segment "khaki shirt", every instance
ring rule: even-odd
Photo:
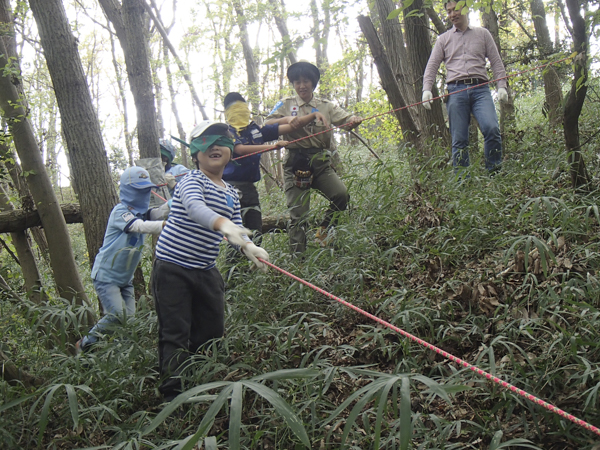
[[[338,126],[347,123],[353,114],[346,111],[328,100],[318,98],[313,95],[313,97],[310,102],[306,103],[297,95],[283,99],[278,102],[270,113],[266,120],[283,118],[289,116],[296,116],[301,117],[317,111],[321,113],[328,121],[328,126],[326,126],[320,121],[313,121],[303,128],[294,131],[288,134],[284,135],[284,139],[290,141],[296,140],[325,130],[331,128],[332,124]],[[314,148],[329,149],[332,135],[332,130],[324,133],[317,135],[289,145],[287,149]]]

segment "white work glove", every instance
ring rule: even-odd
[[[238,226],[228,219],[224,219],[226,220],[221,224],[220,229],[216,230],[221,232],[227,239],[230,244],[239,246],[240,247],[244,247],[248,242],[243,236],[252,236],[252,231],[246,228]]]
[[[176,179],[174,175],[170,173],[165,173],[164,177],[167,185],[169,189],[173,190],[177,183]]]
[[[431,105],[433,96],[431,91],[425,90],[427,91],[423,91],[422,98],[422,102],[423,107],[429,110],[431,110]]]
[[[508,102],[508,93],[506,89],[504,88],[498,88],[498,97],[499,101],[503,103]]]
[[[269,256],[267,252],[262,248],[257,246],[249,241],[243,248],[243,252],[255,265],[258,269],[266,273],[268,270],[268,266],[260,261],[259,262],[259,258],[269,262]]]

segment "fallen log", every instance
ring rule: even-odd
[[[38,210],[27,211],[19,210],[10,210],[12,211],[0,212],[0,233],[15,232],[22,231],[26,229],[42,225]],[[61,204],[61,209],[67,224],[74,223],[82,223],[83,220],[79,204]]]
[[[0,233],[5,233],[22,231],[26,229],[42,225],[38,210],[27,211],[19,210],[10,210],[12,211],[0,212]],[[64,217],[67,224],[82,223],[83,221],[81,210],[79,204],[74,203],[72,204],[62,204],[61,209]],[[263,217],[263,234],[275,230],[285,230],[288,219],[287,215],[278,217]]]

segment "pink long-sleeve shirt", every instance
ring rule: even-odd
[[[506,77],[505,69],[492,36],[486,28],[468,26],[464,33],[453,26],[452,28],[438,37],[425,70],[423,81],[423,91],[431,91],[437,71],[441,63],[445,63],[447,74],[447,83],[469,78],[477,78],[488,81],[485,57],[489,60],[495,79]],[[507,87],[506,79],[498,80],[498,88]]]

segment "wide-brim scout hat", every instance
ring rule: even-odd
[[[313,64],[307,61],[298,61],[288,67],[287,72],[287,76],[289,81],[297,80],[301,74],[310,74],[310,79],[314,81],[315,88],[320,79],[320,72],[318,68]]]
[[[229,108],[230,105],[236,102],[242,102],[246,103],[246,101],[242,95],[240,93],[236,92],[229,92],[225,97],[223,103],[223,105],[225,109]]]
[[[149,188],[156,187],[156,185],[150,181],[150,177],[148,171],[141,167],[137,166],[133,166],[125,170],[121,176],[120,182],[121,186],[130,186],[136,189],[145,189]]]

